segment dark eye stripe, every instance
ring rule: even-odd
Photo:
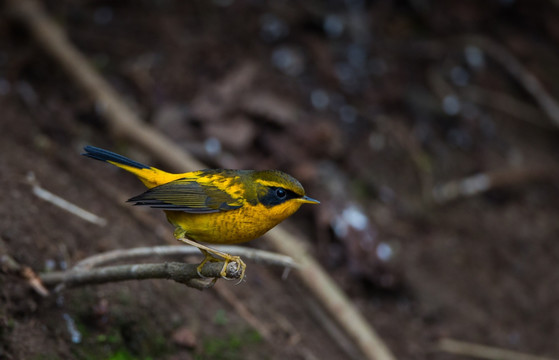
[[[279,187],[269,187],[267,192],[259,196],[259,202],[266,206],[271,207],[283,203],[288,200],[296,198],[300,198],[301,196],[290,190]],[[281,196],[282,191],[285,195]]]

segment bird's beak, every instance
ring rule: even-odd
[[[297,201],[301,202],[301,203],[318,204],[320,203],[320,201],[313,199],[307,196],[303,196],[303,197],[297,199]]]

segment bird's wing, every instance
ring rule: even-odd
[[[241,195],[233,196],[226,191],[217,186],[208,183],[200,184],[194,179],[185,179],[176,180],[150,189],[143,193],[128,200],[130,202],[135,202],[135,205],[144,205],[165,210],[183,211],[190,213],[210,213],[233,210],[242,207],[244,203],[244,199]]]

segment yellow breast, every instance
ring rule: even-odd
[[[165,211],[168,219],[170,223],[184,230],[186,236],[195,241],[217,244],[234,244],[246,242],[254,239],[262,235],[298,210],[302,203],[296,202],[289,202],[269,208],[261,204],[253,205],[246,203],[240,208],[235,210],[229,211],[205,214],[195,214],[176,211]]]

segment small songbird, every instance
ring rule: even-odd
[[[142,164],[110,151],[91,146],[86,146],[84,156],[112,164],[136,175],[149,189],[145,192],[128,200],[136,205],[143,205],[164,210],[168,220],[175,228],[174,234],[177,239],[199,248],[205,257],[197,268],[199,274],[204,264],[209,261],[217,261],[224,258],[224,266],[220,275],[225,278],[227,266],[230,262],[237,262],[243,279],[246,266],[240,257],[230,255],[203,245],[198,242],[214,244],[235,244],[250,241],[262,235],[298,210],[303,203],[318,204],[317,200],[307,197],[301,183],[291,176],[278,170],[245,170],[213,169],[173,174]]]

